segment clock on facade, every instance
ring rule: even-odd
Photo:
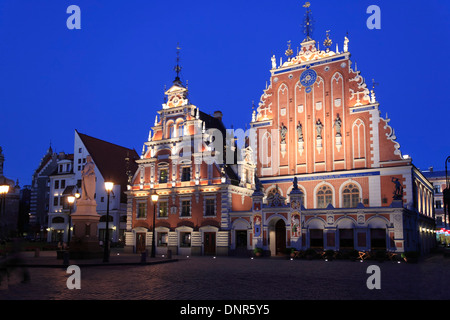
[[[307,93],[311,92],[311,86],[316,82],[317,78],[317,72],[312,69],[307,69],[309,70],[305,70],[300,76],[300,82],[302,86],[306,87],[306,91]]]

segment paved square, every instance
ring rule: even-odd
[[[131,300],[297,300],[375,299],[392,300],[450,299],[449,284],[450,259],[438,254],[426,256],[417,264],[385,262],[381,263],[373,261],[355,262],[340,260],[328,262],[321,260],[291,260],[276,258],[261,258],[257,259],[226,257],[181,257],[175,262],[153,265],[80,266],[81,272],[81,289],[68,290],[66,283],[69,276],[64,268],[36,267],[28,268],[31,278],[30,283],[22,284],[16,273],[7,287],[0,290],[0,300],[64,300],[68,299],[87,300],[103,300],[108,299]],[[371,274],[366,273],[369,265],[379,265],[381,273],[381,289],[368,289],[366,283]]]

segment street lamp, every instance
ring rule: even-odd
[[[8,194],[9,189],[9,185],[0,185],[0,216],[3,215],[5,215],[6,211],[5,209],[6,197],[7,192]],[[0,234],[1,237],[3,233],[3,230],[1,230],[2,234]]]
[[[155,236],[156,238],[155,231],[155,226],[156,208],[156,204],[158,200],[159,197],[155,190],[151,196],[151,199],[153,203],[154,211],[153,217],[152,238],[152,246],[151,257],[154,258],[155,256]]]
[[[71,214],[73,205],[76,197],[72,195],[71,195],[67,197],[67,199],[69,204],[68,229],[68,238],[67,242],[68,246],[70,244],[71,236]]]
[[[106,224],[105,236],[104,247],[104,255],[103,262],[109,262],[109,204],[110,194],[113,188],[114,184],[113,182],[105,182],[105,189],[107,193],[107,205]]]

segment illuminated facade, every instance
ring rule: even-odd
[[[258,246],[271,255],[285,254],[286,249],[305,250],[309,248],[338,250],[349,249],[368,251],[379,249],[395,252],[414,251],[428,252],[434,245],[434,214],[432,185],[413,164],[410,157],[402,155],[389,118],[383,116],[373,88],[369,89],[359,71],[350,59],[349,40],[346,36],[341,49],[332,50],[332,41],[327,33],[323,48],[313,39],[307,26],[306,37],[294,55],[290,42],[286,51],[287,60],[271,58],[270,80],[263,92],[257,110],[253,110],[250,132],[235,161],[229,161],[229,155],[235,150],[221,121],[221,112],[210,117],[188,102],[187,91],[177,76],[172,87],[166,91],[167,100],[158,114],[128,191],[127,247],[136,251],[148,250],[153,238],[153,210],[156,211],[156,253],[163,254],[169,249],[176,254],[234,254],[247,253]],[[210,149],[210,127],[219,130],[225,138],[222,149]],[[157,192],[161,199],[154,205],[150,199],[151,192]],[[179,158],[183,150],[189,150],[189,157]],[[205,161],[205,157],[215,157],[216,161]],[[307,7],[307,20],[310,12]]]

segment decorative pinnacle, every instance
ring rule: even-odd
[[[178,42],[177,44],[177,64],[174,68],[174,70],[176,73],[176,77],[174,81],[175,82],[181,82],[180,78],[179,76],[182,68],[179,64],[180,60],[180,47]]]
[[[324,42],[324,46],[328,49],[325,50],[328,52],[330,47],[331,47],[332,43],[332,40],[330,38],[330,33],[329,35],[330,30],[327,30],[326,33],[326,38]]]
[[[288,58],[289,57],[293,55],[293,50],[291,48],[291,40],[289,40],[288,43],[288,48],[285,52],[285,54]]]
[[[311,3],[307,2],[302,6],[307,9],[306,10],[304,22],[304,32],[306,36],[306,37],[303,41],[303,42],[310,41],[312,40],[311,35],[312,35],[313,27],[313,22],[314,22],[311,15],[310,4]]]

